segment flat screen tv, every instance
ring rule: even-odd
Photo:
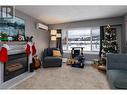
[[[8,40],[6,41],[10,40],[15,41],[20,41],[18,40],[22,41],[26,39],[24,39],[25,37],[25,21],[23,19],[16,17],[12,18],[14,19],[0,19],[0,39],[1,41],[5,41]]]

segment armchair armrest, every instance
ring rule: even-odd
[[[45,48],[42,56],[42,62],[44,62],[44,59],[47,55],[47,50]]]

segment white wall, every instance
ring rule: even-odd
[[[49,25],[51,29],[67,29],[78,28],[91,27],[95,27],[104,26],[108,24],[113,25],[123,24],[123,17],[117,17],[113,18],[109,18],[101,19],[89,20],[79,21],[67,23],[59,24]]]
[[[124,52],[126,52],[127,54],[127,14],[124,16],[123,25],[124,23],[123,30],[124,31],[122,35],[123,35],[122,37],[123,41],[122,39],[122,44],[124,44],[124,48],[123,46],[124,50],[123,48]]]
[[[3,65],[4,64],[0,63],[0,84],[2,84],[3,80],[3,71],[2,73],[3,69]]]
[[[124,34],[123,25],[123,19],[125,18],[121,17],[116,17],[114,18],[110,18],[100,19],[90,20],[80,21],[65,23],[59,24],[49,25],[50,27],[50,29],[62,29],[62,31],[65,31],[69,29],[77,28],[92,27],[96,27],[105,26],[109,24],[112,25],[120,25],[121,27],[118,26],[116,27],[118,31],[117,34],[119,46],[120,52],[123,52],[124,50],[123,51],[124,47],[124,36],[123,38]],[[95,53],[94,57],[92,54],[88,54],[89,61],[90,60],[94,59],[92,58],[97,58],[98,54],[96,55]],[[51,46],[53,45],[51,44],[50,44]]]
[[[32,17],[21,12],[16,10],[16,13],[15,13],[17,17],[21,18],[25,20],[25,32],[26,36],[33,36],[34,37],[33,40],[35,43],[35,45],[37,49],[37,54],[41,57],[43,49],[48,47],[49,45],[49,32],[48,31],[44,31],[36,29],[36,27],[35,27],[37,22],[44,23],[42,22],[41,22],[38,20]]]
[[[41,31],[36,29],[35,25],[37,22],[41,22],[40,21],[32,17],[21,12],[16,10],[16,11],[15,15],[20,18],[24,20],[25,20],[25,32],[26,36],[33,36],[34,37],[33,41],[35,42],[35,45],[37,49],[37,53],[39,56],[40,57],[41,57],[43,49],[48,47],[49,45],[49,32],[47,31]],[[3,64],[0,63],[0,85],[3,81]],[[43,23],[42,21],[41,23]]]

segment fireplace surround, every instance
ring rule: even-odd
[[[4,82],[13,78],[27,71],[28,71],[28,59],[26,54],[24,53],[17,53],[19,54],[15,54],[9,55],[8,60],[9,61],[4,64],[4,81],[3,79]]]
[[[24,71],[24,75],[26,73],[29,68],[28,63],[29,65],[29,60],[27,59],[33,59],[31,58],[27,58],[27,55],[25,53],[25,49],[27,42],[23,42],[25,41],[21,42],[7,42],[7,45],[9,45],[9,49],[8,54],[9,54],[8,59],[9,59],[7,63],[4,64],[0,62],[0,85],[2,85],[8,82],[6,81],[12,79],[16,79],[16,77],[19,77],[17,76],[21,74],[22,76]],[[2,46],[4,42],[1,42],[0,45],[0,49],[1,47]],[[25,68],[25,70],[22,69]],[[12,74],[13,71],[13,76]],[[24,64],[25,63],[27,64]],[[23,71],[20,71],[21,70]]]
[[[32,54],[30,54],[30,55],[27,59],[27,55],[25,54],[26,50],[25,52],[27,42],[22,41],[20,42],[7,42],[7,45],[9,45],[9,49],[10,48],[8,52],[9,55],[8,58],[9,56],[8,60],[9,59],[7,64],[4,64],[0,62],[0,89],[7,89],[13,87],[15,85],[16,85],[22,81],[29,78],[33,76],[36,72],[34,72],[30,73],[30,65],[29,65],[32,61]],[[1,47],[4,42],[0,42],[0,49]],[[9,64],[9,66],[7,66],[5,65]],[[5,71],[6,70],[6,74]],[[12,73],[13,71],[13,75]],[[5,68],[6,66],[6,69]]]

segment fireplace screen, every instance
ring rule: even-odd
[[[23,66],[21,63],[13,63],[9,65],[6,67],[6,68],[8,72],[12,72],[20,69],[24,67]]]
[[[15,77],[27,71],[28,70],[28,66],[27,57],[25,53],[19,53],[21,54],[17,54],[9,55],[9,59],[8,62],[4,64],[4,81],[6,81]]]

